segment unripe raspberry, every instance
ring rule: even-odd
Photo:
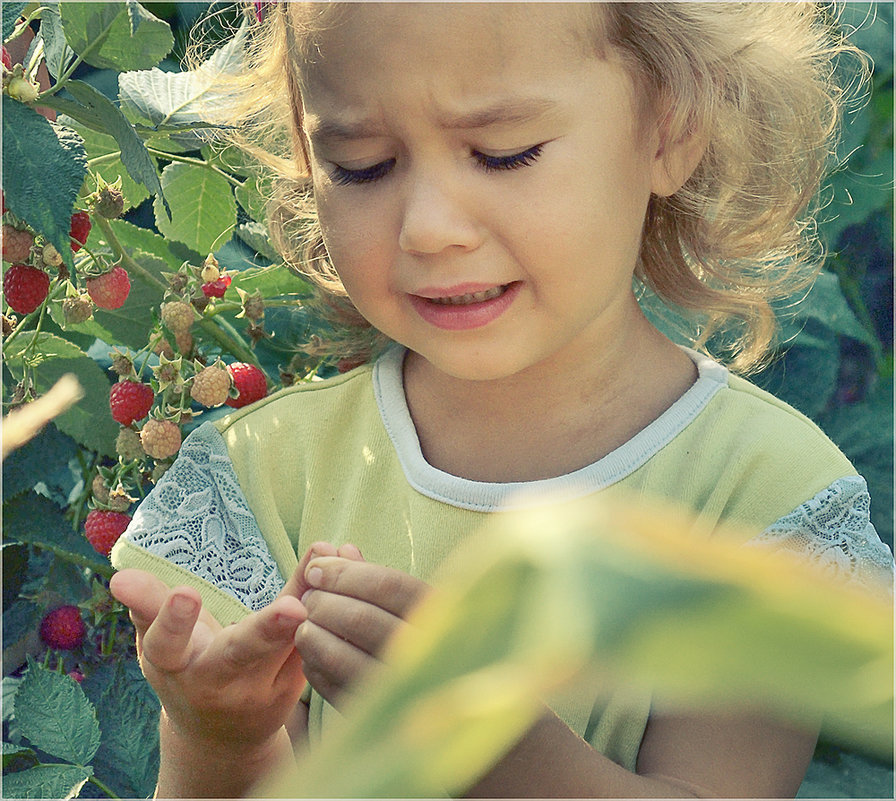
[[[10,263],[21,262],[28,262],[34,239],[33,234],[29,231],[18,229],[8,224],[2,224],[2,259]]]
[[[210,253],[203,263],[202,269],[200,274],[202,282],[207,283],[216,281],[220,276],[219,264],[216,258]]]
[[[231,384],[231,378],[227,370],[216,366],[208,366],[195,376],[190,392],[192,399],[206,407],[211,408],[222,405],[227,401]]]
[[[175,334],[175,342],[179,351],[183,354],[189,354],[193,348],[194,342],[192,335],[189,331],[186,331]]]
[[[98,474],[94,476],[91,486],[91,492],[99,504],[106,505],[109,499],[109,490],[102,475]]]
[[[99,190],[94,206],[94,210],[103,217],[110,219],[114,219],[120,216],[124,209],[124,198],[120,187],[112,185],[108,185]]]
[[[52,244],[48,243],[43,246],[41,254],[41,259],[46,266],[58,268],[63,264],[63,259],[56,248]]]
[[[124,426],[128,426],[134,422],[143,418],[149,413],[155,398],[155,394],[151,386],[137,381],[125,380],[119,382],[112,386],[109,400],[111,413],[114,420]]]
[[[172,301],[161,304],[161,318],[164,325],[175,335],[189,331],[194,321],[194,311],[192,306],[188,303],[181,301]]]
[[[78,607],[71,605],[67,605],[56,608],[45,615],[40,626],[40,637],[49,647],[58,650],[72,650],[78,647],[84,640],[86,633],[86,627]]]
[[[97,552],[104,556],[108,556],[117,540],[127,527],[131,520],[130,515],[115,511],[93,509],[88,514],[84,524],[85,536]]]
[[[233,384],[238,393],[237,398],[230,398],[225,402],[231,407],[240,408],[265,397],[267,393],[266,375],[258,368],[253,365],[245,363],[233,363],[227,368],[233,380]]]
[[[116,440],[115,447],[117,452],[123,461],[128,462],[136,460],[142,460],[146,455],[142,445],[141,438],[139,434],[129,427],[126,427],[121,429]]]
[[[181,435],[180,426],[169,420],[149,419],[141,430],[140,437],[143,448],[149,456],[157,460],[167,459],[177,453],[181,444]]]
[[[66,325],[72,325],[84,322],[92,316],[94,308],[94,304],[88,295],[83,294],[66,298],[62,303],[62,308]]]
[[[6,87],[7,92],[9,96],[23,103],[31,103],[35,101],[39,93],[39,87],[27,79],[22,75],[13,75]]]

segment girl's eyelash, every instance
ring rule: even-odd
[[[334,164],[331,173],[331,180],[338,185],[348,185],[372,183],[379,180],[390,172],[396,161],[392,158],[365,168],[357,169],[350,169]]]
[[[518,169],[533,164],[541,155],[545,143],[541,143],[514,154],[503,156],[492,156],[473,150],[473,155],[480,167],[486,172],[492,172]],[[394,157],[368,167],[357,169],[349,169],[334,163],[330,176],[332,181],[338,185],[356,185],[372,183],[381,180],[391,171],[397,161]]]
[[[533,164],[541,155],[544,144],[540,143],[515,154],[504,156],[491,156],[478,152],[473,153],[482,168],[487,172],[518,169]]]

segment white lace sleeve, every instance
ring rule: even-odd
[[[859,476],[851,476],[837,480],[793,511],[777,521],[761,534],[749,541],[747,545],[797,552],[830,575],[854,583],[877,588],[888,587],[892,593],[894,569],[893,555],[877,534],[870,520],[870,498],[865,481]]]
[[[285,582],[243,494],[223,440],[215,427],[207,422],[195,430],[183,443],[177,459],[138,508],[124,536],[135,545],[182,567],[235,597],[253,611],[273,602]]]

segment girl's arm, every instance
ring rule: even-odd
[[[758,715],[666,715],[651,717],[638,757],[637,774],[627,771],[592,748],[548,710],[538,722],[508,754],[467,794],[472,797],[580,797],[657,798],[722,797],[777,798],[794,797],[806,772],[815,747],[816,733],[801,732]]]

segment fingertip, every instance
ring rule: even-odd
[[[364,558],[359,548],[351,543],[347,543],[337,548],[337,555],[340,557],[350,559],[356,561],[364,561]]]

